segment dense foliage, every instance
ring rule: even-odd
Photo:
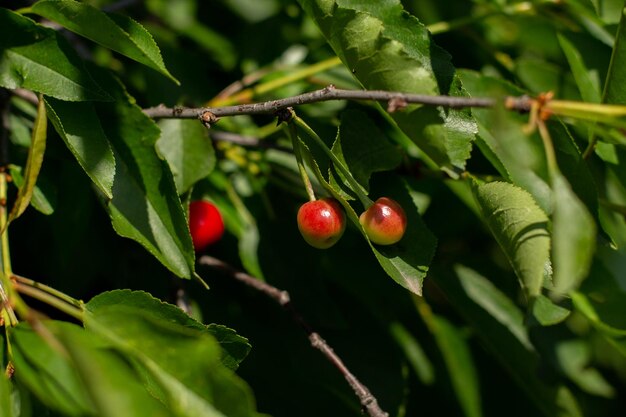
[[[314,348],[289,313],[265,295],[198,261],[206,253],[288,293],[305,322],[319,333],[391,416],[614,416],[624,407],[626,381],[626,5],[623,0],[380,0],[169,0],[5,1],[0,8],[0,252],[1,339],[0,416],[276,416],[359,416],[363,407],[342,373]],[[241,114],[209,123],[177,117],[178,107],[217,107],[281,99],[332,85],[342,89],[401,92],[466,99],[480,97],[496,99],[488,108],[438,106],[365,100],[331,100],[294,107],[293,115]],[[322,250],[308,246],[297,227],[296,214],[312,195],[335,198],[345,210],[347,227],[334,226],[332,247]],[[381,196],[398,201],[406,216],[406,232],[387,246],[371,242],[358,216]],[[220,211],[227,232],[197,254],[188,227],[189,203],[210,200]],[[170,117],[152,117],[146,109],[161,105],[173,108]],[[517,113],[504,97],[520,97],[530,106]]]

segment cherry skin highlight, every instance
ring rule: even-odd
[[[199,200],[197,201],[192,201],[189,206],[189,226],[194,248],[196,252],[201,251],[210,245],[220,240],[224,232],[224,223],[221,215],[217,207],[208,201]]]
[[[322,199],[308,202],[302,205],[299,210],[297,216],[297,221],[300,232],[306,242],[313,247],[320,249],[326,249],[332,246],[340,239],[344,232],[346,224],[346,220],[345,215],[341,206],[335,199],[329,198]]]
[[[371,242],[381,245],[391,245],[401,240],[406,230],[407,222],[406,215],[402,207],[396,201],[386,197],[380,197],[374,204],[361,214],[359,220]]]

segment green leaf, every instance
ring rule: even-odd
[[[508,371],[519,386],[521,393],[525,393],[528,397],[542,412],[547,417],[559,416],[578,417],[582,415],[574,397],[561,380],[547,382],[537,371],[541,363],[541,359],[529,341],[523,322],[524,315],[514,303],[492,285],[487,287],[492,294],[484,299],[480,290],[487,279],[474,272],[468,274],[466,267],[456,267],[460,275],[437,270],[437,284],[443,291],[453,307],[458,311],[459,315],[471,325],[473,331],[480,339],[481,343],[501,364],[504,369]],[[472,285],[479,281],[479,287],[466,291]]]
[[[597,103],[601,102],[601,87],[600,74],[596,71],[592,71],[585,61],[582,50],[577,47],[576,41],[580,39],[573,34],[567,33],[559,33],[558,38],[559,42],[567,59],[579,90],[584,101]]]
[[[468,417],[475,417],[482,416],[480,393],[480,384],[472,356],[467,342],[458,329],[442,316],[432,315],[431,330],[435,337],[436,342],[443,356],[453,387],[464,413]]]
[[[115,169],[115,158],[109,141],[103,129],[101,121],[92,103],[81,102],[77,103],[62,101],[47,97],[45,100],[47,105],[49,117],[56,130],[83,169],[102,193],[109,199],[113,198],[112,190],[114,181]]]
[[[170,417],[170,412],[142,386],[137,374],[128,363],[128,358],[108,348],[103,340],[79,327],[68,323],[58,323],[55,333],[66,357],[70,360],[75,370],[79,374],[83,388],[87,391],[95,407],[96,415],[104,417],[118,417],[121,413],[135,417]]]
[[[143,26],[125,15],[105,13],[90,5],[71,0],[44,0],[34,4],[29,11],[56,22],[60,24],[67,29],[143,64],[159,72],[178,84],[180,84],[166,69],[159,49],[149,32]]]
[[[390,143],[383,133],[371,120],[365,113],[355,110],[342,111],[340,128],[337,137],[331,150],[348,169],[356,180],[363,188],[367,192],[371,175],[376,172],[394,169],[401,163],[402,156],[399,150]],[[334,176],[330,176],[330,183],[338,190],[345,188],[350,189],[349,184],[339,171]],[[350,194],[346,193],[344,197],[351,199]],[[337,182],[337,178],[341,178],[341,185]]]
[[[30,205],[43,214],[48,215],[53,214],[56,204],[56,195],[52,193],[45,193],[50,190],[42,189],[41,184],[41,177],[40,180],[34,187]],[[24,187],[24,180],[21,167],[10,164],[9,168],[12,180],[18,188]]]
[[[403,10],[400,1],[368,2],[353,0],[298,0],[308,15],[313,18],[336,53],[365,88],[436,95],[467,96],[450,61],[450,56],[433,42],[426,27]],[[391,114],[399,126],[427,155],[443,168],[453,171],[464,168],[466,159],[470,157],[471,143],[478,130],[468,110],[447,110],[423,106],[411,106],[407,109]]]
[[[221,347],[206,329],[198,329],[197,325],[184,326],[169,318],[176,316],[171,309],[162,303],[154,308],[155,304],[145,293],[114,292],[87,304],[86,327],[110,341],[114,346],[132,356],[136,361],[152,393],[167,404],[176,416],[213,415],[217,416],[226,415],[235,417],[256,416],[253,397],[247,385],[221,363]],[[127,301],[131,298],[143,300],[140,305],[115,302],[121,296]]]
[[[540,294],[544,275],[544,269],[549,259],[550,243],[550,236],[547,229],[548,223],[548,217],[537,205],[535,201],[529,193],[518,187],[508,183],[500,182],[493,182],[482,185],[473,184],[474,195],[481,209],[482,216],[490,230],[504,252],[518,277],[525,287],[528,294],[534,296]]]
[[[233,330],[221,325],[211,324],[207,326],[195,320],[175,305],[166,303],[142,291],[116,290],[100,294],[90,300],[86,305],[87,310],[98,316],[99,311],[112,306],[121,305],[131,306],[140,310],[149,312],[152,317],[160,322],[174,324],[207,333],[215,337],[222,347],[222,362],[231,369],[235,369],[247,355],[250,349],[248,341]]]
[[[619,26],[617,31],[610,64],[605,83],[603,97],[603,102],[613,104],[626,104],[626,7],[623,7]]]
[[[194,0],[149,0],[146,3],[148,9],[176,31],[194,41],[203,49],[218,63],[226,70],[232,70],[237,61],[237,50],[231,40],[209,27],[198,21],[196,17],[198,15],[197,4]]]
[[[13,386],[5,372],[0,372],[0,415],[7,417],[15,417],[13,410],[13,403],[11,397]],[[4,356],[4,348],[5,340],[2,336],[0,339],[0,364],[4,364],[8,362],[6,362]]]
[[[435,380],[435,375],[432,363],[428,358],[416,338],[399,322],[393,322],[390,327],[390,331],[393,337],[403,351],[406,358],[412,367],[420,382],[426,385],[432,385]]]
[[[42,165],[46,146],[47,132],[47,120],[45,103],[42,97],[40,97],[38,107],[37,115],[33,126],[31,144],[28,154],[24,175],[24,181],[18,192],[15,202],[8,218],[8,223],[19,217],[26,209],[30,204],[35,189],[35,185]]]
[[[553,178],[554,202],[552,241],[552,255],[554,291],[558,293],[567,293],[577,288],[588,273],[595,249],[596,235],[596,225],[592,217],[583,204],[573,192],[567,180],[559,173],[555,173]]]
[[[607,268],[599,262],[595,262],[592,266],[588,279],[586,279],[580,289],[571,293],[572,301],[575,309],[586,317],[591,323],[596,328],[609,337],[619,338],[626,336],[626,292],[621,288],[616,279]]]
[[[599,371],[591,366],[592,353],[590,347],[586,341],[575,339],[559,342],[555,350],[556,355],[563,372],[584,391],[590,394],[608,398],[613,398],[615,394],[615,390],[611,384],[605,379]]]
[[[179,194],[185,193],[192,187],[194,183],[210,174],[216,163],[215,153],[206,128],[197,120],[169,119],[158,122],[162,134],[157,142],[157,148],[159,152],[169,163]]]
[[[302,147],[307,150],[303,156],[308,163],[320,184],[335,198],[340,202],[346,211],[347,217],[357,228],[368,242],[380,265],[391,278],[403,287],[416,294],[421,295],[423,282],[436,247],[436,239],[424,223],[416,206],[416,202],[406,184],[396,176],[386,180],[380,187],[385,190],[386,195],[395,200],[404,208],[407,216],[407,229],[404,236],[398,243],[388,246],[373,245],[369,240],[359,221],[359,217],[352,206],[343,197],[339,190],[333,187],[322,174],[307,145],[301,140]]]
[[[5,8],[0,8],[0,86],[11,89],[24,88],[63,100],[74,101],[96,100],[101,101],[111,100],[110,96],[97,85],[85,68],[83,63],[78,56],[57,31],[40,26],[31,20]]]
[[[165,266],[179,277],[190,279],[194,273],[194,254],[186,217],[168,164],[158,156],[155,145],[160,133],[155,123],[143,113],[112,76],[101,70],[93,72],[99,75],[98,79],[116,99],[115,103],[100,103],[96,105],[96,112],[104,133],[110,144],[115,158],[115,171],[112,192],[113,198],[104,202],[115,230],[121,236],[131,238],[143,246]]]
[[[47,406],[71,416],[79,416],[95,413],[95,407],[76,367],[63,352],[36,333],[27,325],[22,324],[10,330],[13,362],[16,370],[15,377],[18,382],[23,384]]]
[[[534,318],[543,326],[551,326],[562,322],[570,315],[571,311],[552,302],[550,299],[543,295],[540,295],[533,299],[531,308]]]
[[[503,177],[529,192],[545,212],[551,212],[551,190],[548,182],[544,151],[540,140],[536,134],[529,138],[524,132],[524,128],[529,118],[525,115],[520,115],[497,107],[493,110],[483,109],[473,109],[472,113],[476,119],[479,129],[479,138],[476,144]],[[477,97],[491,97],[518,96],[524,94],[520,89],[502,80],[482,75],[476,72],[462,69],[459,74],[465,86],[471,95]]]
[[[462,265],[456,265],[454,269],[458,277],[463,290],[472,301],[481,307],[503,326],[507,328],[511,334],[515,336],[519,343],[529,350],[534,350],[526,328],[524,325],[524,315],[515,304],[490,281],[475,271]]]

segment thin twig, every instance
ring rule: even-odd
[[[277,288],[257,279],[250,275],[236,269],[221,260],[208,256],[203,256],[199,259],[199,263],[222,271],[240,282],[261,292],[275,301],[284,309],[290,313],[292,317],[300,326],[305,331],[312,346],[322,352],[327,359],[340,371],[359,399],[362,406],[367,412],[370,417],[388,417],[388,413],[384,412],[378,404],[377,400],[371,393],[368,388],[353,375],[340,358],[327,343],[303,318],[293,305],[288,292]]]
[[[472,107],[487,108],[494,107],[499,101],[492,98],[478,98],[443,96],[437,96],[375,90],[349,90],[337,89],[331,85],[322,89],[282,99],[274,100],[252,104],[244,104],[232,106],[195,108],[179,107],[170,108],[162,105],[143,110],[145,114],[156,119],[160,118],[199,119],[214,121],[220,117],[241,115],[272,114],[284,108],[319,102],[335,100],[379,101],[391,103],[398,108],[398,103],[431,105],[449,108],[465,108]],[[530,97],[508,97],[506,101],[506,108],[511,110],[528,111]]]

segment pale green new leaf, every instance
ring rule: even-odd
[[[31,200],[31,206],[43,214],[48,215],[53,214],[56,203],[56,195],[53,194],[48,196],[37,183],[34,188]],[[9,170],[12,179],[18,189],[24,185],[24,178],[22,174],[22,168],[15,165],[10,165]]]
[[[24,172],[24,180],[22,185],[19,189],[14,205],[9,215],[8,222],[12,221],[19,217],[26,209],[29,205],[35,189],[35,185],[42,165],[46,146],[47,132],[47,118],[46,107],[43,99],[40,95],[37,114],[34,123],[32,133],[31,145],[29,149],[28,156]]]
[[[313,18],[336,53],[365,88],[436,95],[440,94],[458,96],[466,95],[451,63],[449,55],[434,43],[426,27],[414,17],[405,12],[399,0],[374,1],[368,2],[353,0],[298,0],[308,14]],[[477,131],[476,125],[468,110],[454,110],[420,106],[411,106],[405,110],[396,112],[391,115],[402,130],[432,159],[442,167],[454,171],[463,168],[470,154],[471,144]]]
[[[39,25],[32,20],[4,8],[0,8],[0,86],[10,89],[23,88],[31,90],[63,100],[76,101],[96,100],[103,101],[111,100],[110,96],[96,84],[76,53],[63,37],[56,31]]]
[[[553,222],[552,239],[552,254],[554,290],[559,293],[566,293],[577,288],[588,273],[595,250],[596,234],[596,225],[591,215],[583,204],[573,192],[568,182],[559,172],[553,174],[554,209],[552,218]]]
[[[536,296],[540,294],[544,276],[544,268],[549,259],[550,247],[550,236],[547,229],[548,223],[548,217],[538,206],[530,194],[524,190],[512,184],[501,182],[493,182],[480,185],[473,184],[474,195],[481,209],[482,215],[485,222],[507,257],[518,277],[525,287],[527,292],[531,296]]]
[[[137,22],[124,15],[106,13],[88,4],[70,0],[44,0],[36,3],[31,7],[30,11],[60,24],[67,29],[126,56],[159,72],[179,84],[178,82],[166,69],[159,49],[149,32]]]

